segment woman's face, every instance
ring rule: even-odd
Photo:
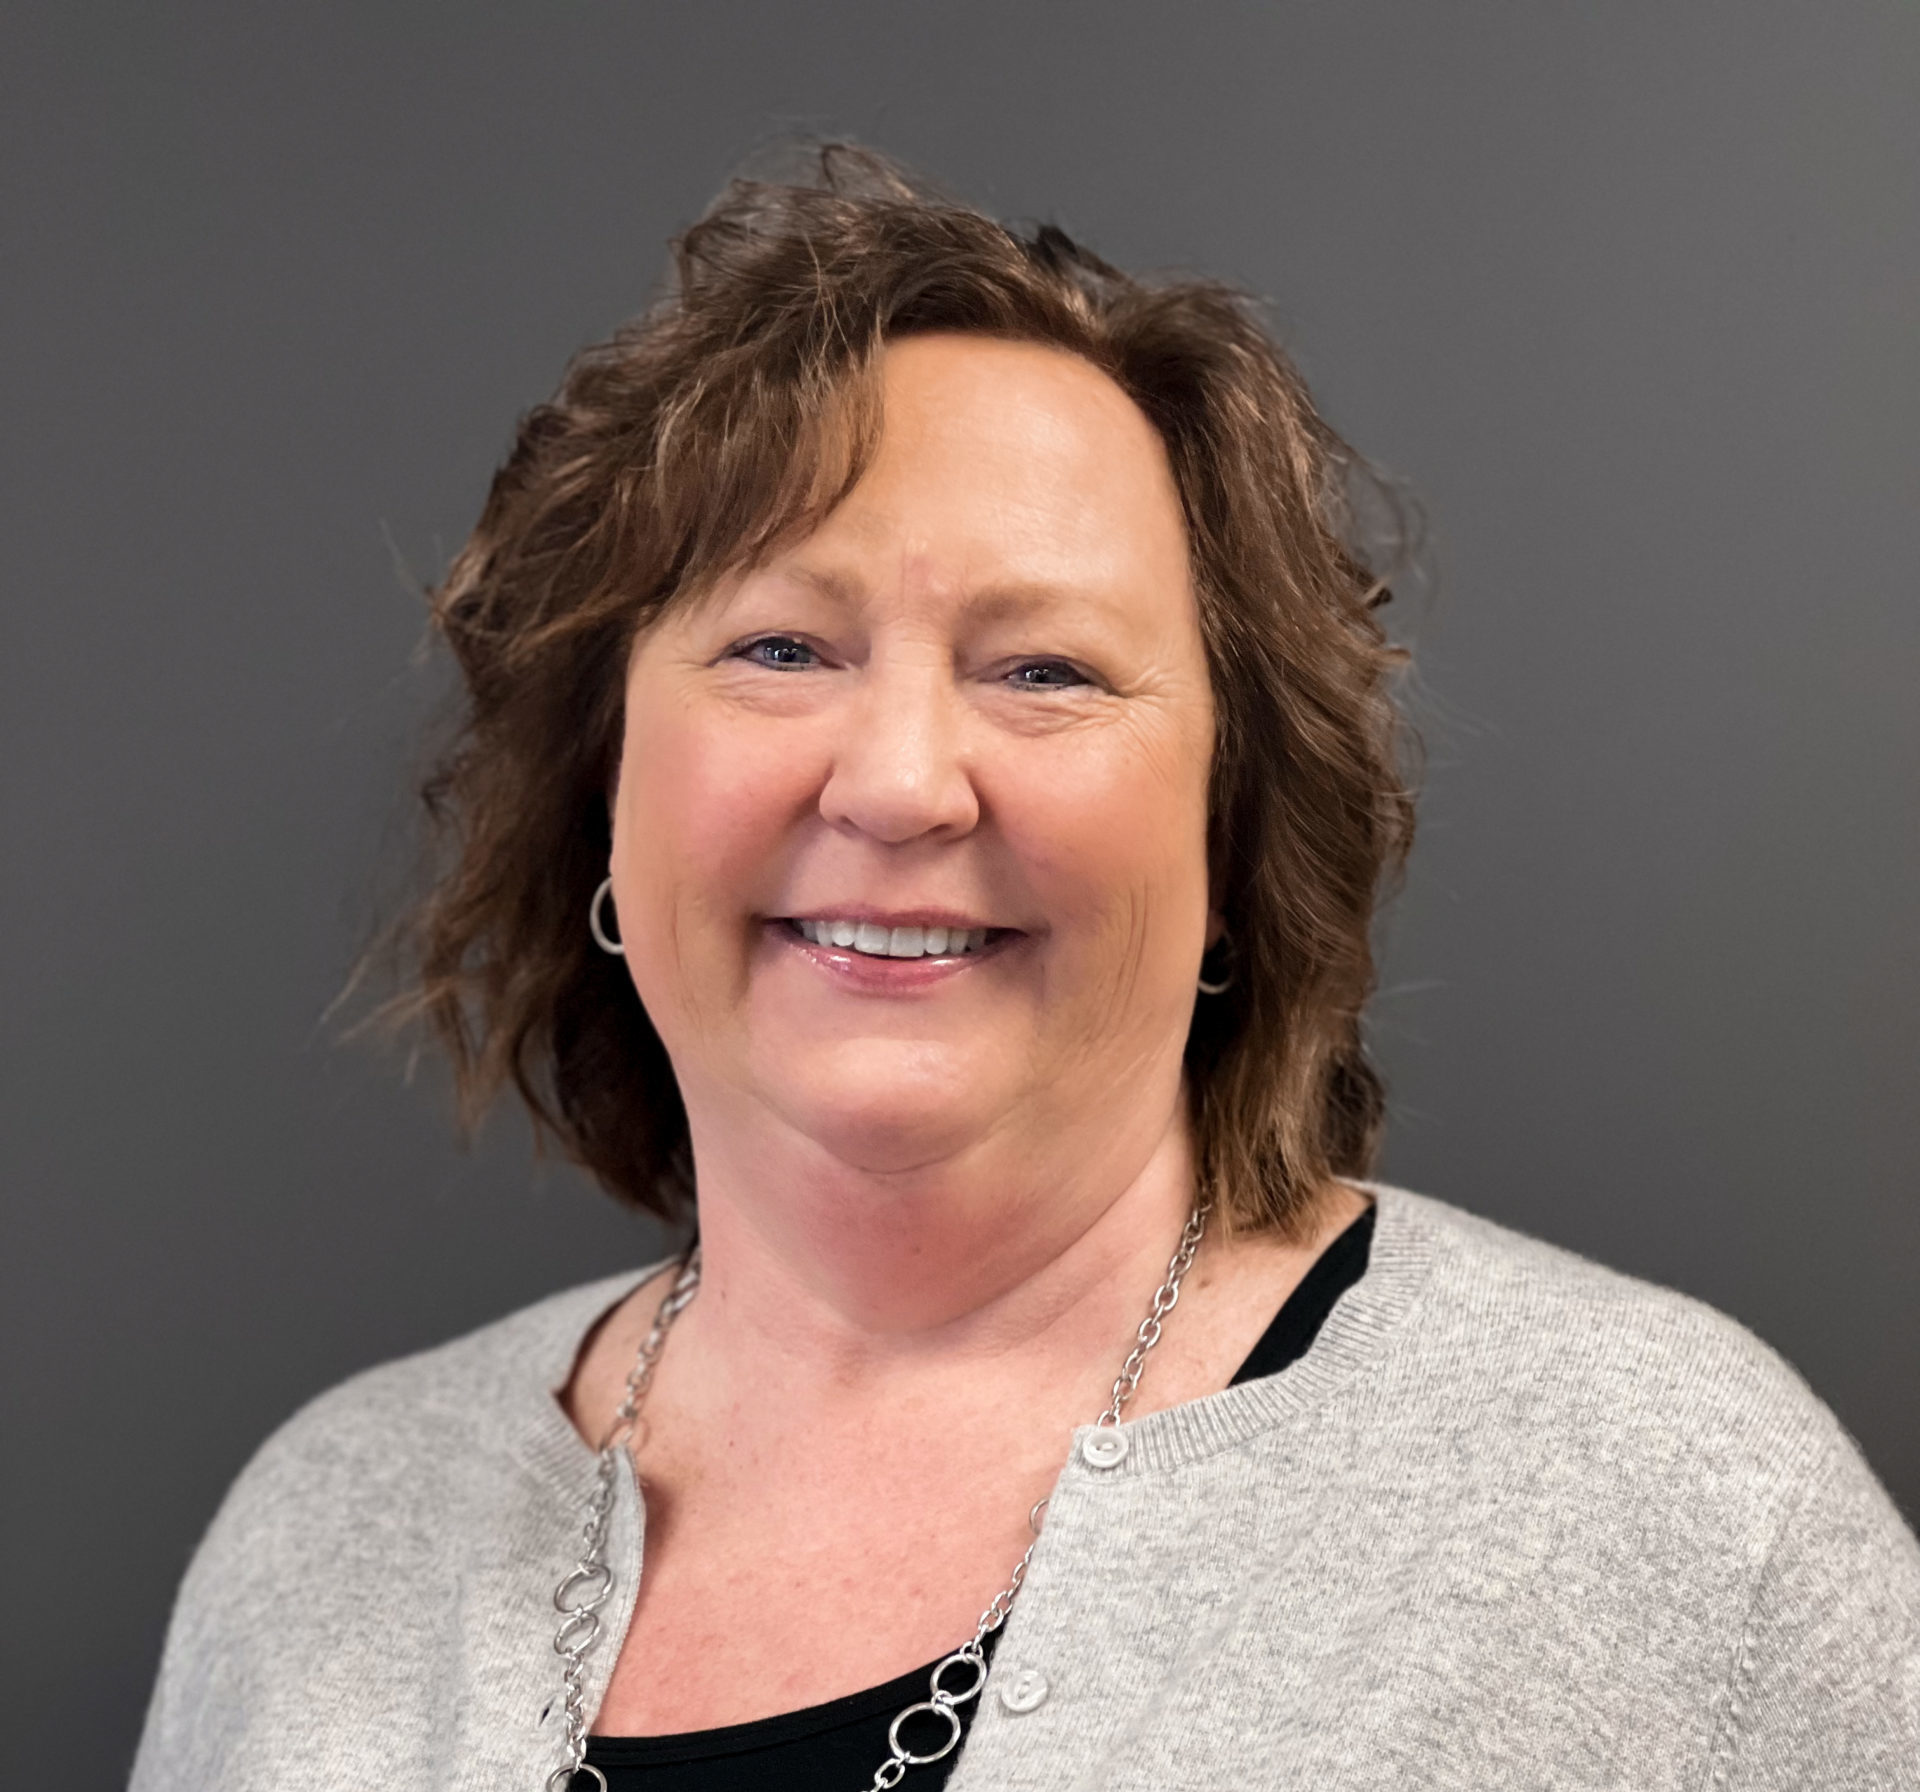
[[[1205,821],[1214,714],[1177,491],[1155,430],[1112,380],[1075,356],[1040,346],[948,334],[904,340],[884,354],[884,432],[869,472],[815,533],[698,602],[670,610],[634,648],[614,817],[614,899],[631,975],[674,1064],[695,1130],[769,1124],[867,1172],[929,1170],[978,1149],[1174,1103],[1209,914]]]

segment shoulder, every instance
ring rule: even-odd
[[[451,1679],[467,1685],[467,1704],[490,1669],[483,1650],[488,1628],[464,1614],[509,1612],[533,1635],[543,1618],[544,1584],[594,1473],[594,1460],[555,1398],[591,1325],[651,1272],[640,1270],[557,1294],[448,1343],[359,1373],[308,1402],[263,1443],[234,1482],[192,1560],[176,1600],[136,1767],[135,1787],[263,1784],[277,1763],[307,1751],[335,1760],[359,1745],[339,1728],[340,1710],[360,1712],[360,1731],[415,1744],[444,1734],[459,1712],[445,1709],[436,1691]]]
[[[1686,1661],[1708,1663],[1715,1785],[1897,1785],[1920,1740],[1920,1543],[1836,1416],[1783,1357],[1740,1323],[1695,1298],[1642,1281],[1429,1198],[1381,1189],[1379,1223],[1390,1275],[1394,1257],[1423,1264],[1415,1294],[1380,1365],[1444,1505],[1472,1536],[1474,1588],[1529,1587],[1547,1601],[1570,1588],[1586,1636],[1609,1631],[1684,1685]]]
[[[555,1396],[565,1382],[581,1340],[598,1318],[653,1271],[643,1268],[558,1293],[443,1344],[362,1371],[311,1399],[265,1440],[231,1486],[191,1566],[182,1603],[218,1584],[230,1596],[233,1581],[292,1570],[306,1557],[325,1557],[336,1569],[350,1556],[377,1561],[403,1530],[447,1538],[464,1514],[476,1518],[519,1497],[570,1489],[588,1467],[591,1455],[573,1431]]]
[[[1419,1257],[1424,1273],[1393,1353],[1400,1377],[1452,1411],[1453,1422],[1532,1455],[1552,1454],[1566,1472],[1614,1489],[1683,1494],[1730,1520],[1740,1512],[1771,1534],[1815,1485],[1837,1478],[1876,1494],[1896,1532],[1905,1530],[1842,1424],[1789,1362],[1743,1324],[1698,1299],[1618,1271],[1430,1197],[1382,1186],[1377,1250]]]
[[[1573,1380],[1597,1393],[1610,1385],[1635,1399],[1714,1404],[1765,1411],[1788,1423],[1813,1421],[1818,1404],[1804,1380],[1775,1350],[1737,1321],[1693,1296],[1637,1278],[1431,1197],[1382,1187],[1377,1251],[1392,1252],[1396,1234],[1406,1235],[1427,1264],[1418,1324],[1432,1350],[1458,1353],[1462,1367],[1498,1365],[1515,1387]]]
[[[357,1455],[368,1449],[432,1452],[457,1438],[463,1447],[513,1444],[524,1436],[525,1423],[564,1384],[584,1336],[604,1313],[658,1270],[657,1264],[563,1290],[451,1340],[355,1374],[306,1403],[265,1443],[253,1466],[270,1465],[276,1458]]]

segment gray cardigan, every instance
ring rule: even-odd
[[[1372,1261],[1302,1359],[1284,1371],[1128,1424],[1129,1450],[1111,1467],[1068,1452],[1041,1542],[950,1790],[1249,1787],[1727,1789],[1920,1788],[1920,1548],[1838,1422],[1779,1358],[1726,1317],[1428,1199],[1382,1187]],[[636,1272],[559,1295],[454,1343],[361,1375],[314,1401],[265,1445],[231,1490],[185,1578],[133,1777],[134,1792],[535,1792],[560,1756],[551,1592],[573,1553],[593,1461],[554,1400],[587,1327],[641,1278]],[[639,1563],[640,1508],[629,1481],[616,1508],[612,1560]],[[628,1618],[635,1577],[625,1573],[597,1659],[596,1703]]]

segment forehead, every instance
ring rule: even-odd
[[[1188,548],[1182,507],[1161,440],[1149,420],[1112,379],[1080,357],[1047,346],[958,335],[909,338],[886,348],[881,365],[882,424],[877,450],[860,483],[791,558],[819,576],[913,582],[976,597],[994,588],[1079,590],[1111,596],[1188,596]]]

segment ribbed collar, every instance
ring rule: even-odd
[[[1281,1372],[1146,1415],[1124,1426],[1131,1447],[1124,1461],[1105,1474],[1126,1475],[1164,1471],[1244,1442],[1317,1407],[1379,1356],[1387,1339],[1405,1320],[1426,1286],[1440,1230],[1430,1200],[1388,1185],[1358,1182],[1377,1202],[1375,1229],[1366,1274],[1341,1296],[1305,1355]],[[509,1424],[514,1453],[555,1491],[570,1498],[582,1495],[593,1473],[593,1453],[574,1430],[559,1401],[586,1337],[600,1319],[664,1266],[658,1262],[560,1293],[510,1320],[520,1396]]]
[[[1389,1339],[1413,1311],[1429,1279],[1439,1233],[1429,1200],[1385,1184],[1354,1182],[1376,1199],[1375,1229],[1365,1274],[1343,1293],[1303,1356],[1279,1372],[1145,1415],[1122,1426],[1130,1447],[1122,1462],[1098,1472],[1109,1478],[1163,1472],[1233,1447],[1313,1412],[1380,1357]],[[1078,1442],[1092,1427],[1077,1428],[1072,1462],[1078,1463]]]
[[[571,1380],[583,1343],[599,1321],[666,1265],[663,1260],[557,1294],[517,1317],[524,1329],[514,1341],[517,1396],[509,1440],[516,1456],[547,1484],[569,1498],[581,1496],[593,1477],[595,1454],[575,1430],[559,1398]]]

